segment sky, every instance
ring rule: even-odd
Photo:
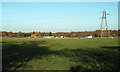
[[[2,2],[116,2],[120,1],[120,0],[2,0]]]
[[[109,16],[107,16],[108,25],[108,29],[115,30],[113,29],[118,29],[118,3],[116,2],[3,2],[2,5],[2,30],[5,31],[20,32],[18,31],[26,32],[30,32],[34,31],[41,32],[60,32],[83,31],[92,31],[100,29],[101,23],[102,11],[105,9],[108,14],[109,12]]]
[[[120,2],[118,2],[118,13],[119,11],[118,16],[118,29],[120,29]]]

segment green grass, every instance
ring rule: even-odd
[[[119,67],[120,63],[119,59],[120,53],[120,49],[118,46],[118,39],[116,38],[103,38],[85,39],[46,39],[40,39],[22,38],[3,38],[2,42],[3,64],[3,70],[72,70],[95,70],[120,70]]]

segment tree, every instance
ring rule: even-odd
[[[79,37],[79,34],[76,34],[76,37]]]
[[[52,32],[49,32],[49,36],[52,36]]]
[[[24,34],[22,33],[18,35],[20,36],[18,37],[24,37]]]
[[[120,36],[120,28],[118,31],[118,36]]]
[[[35,34],[34,30],[33,33],[34,34]]]
[[[31,37],[31,34],[27,34],[29,33],[25,34],[24,33],[24,37]]]

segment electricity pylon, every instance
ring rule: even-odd
[[[108,15],[110,14],[106,14],[105,8],[103,11],[101,24],[100,31],[101,29],[101,37],[105,36],[109,36],[108,26],[107,21],[107,15]],[[105,25],[105,26],[104,27],[104,25]]]

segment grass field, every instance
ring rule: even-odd
[[[3,69],[6,70],[120,70],[119,68],[120,62],[120,49],[118,46],[118,39],[116,38],[103,38],[85,39],[45,39],[19,38],[3,38],[2,42],[3,64]]]

